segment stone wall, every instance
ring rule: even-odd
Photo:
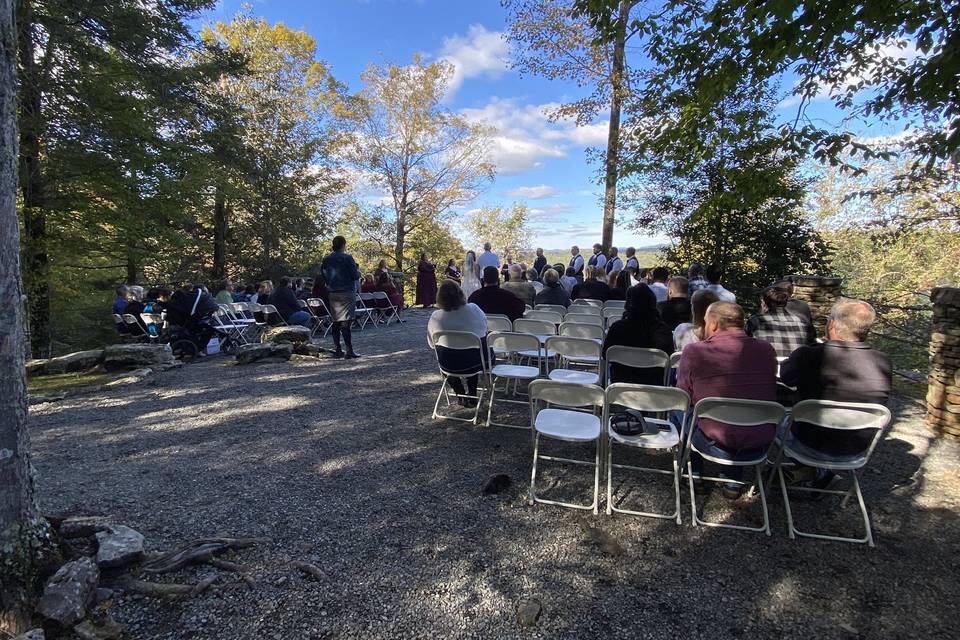
[[[806,302],[810,308],[814,326],[815,326],[820,337],[825,335],[826,320],[832,306],[841,296],[842,279],[833,277],[793,275],[784,278],[794,284],[793,298]]]
[[[929,346],[930,362],[927,399],[927,426],[939,433],[960,437],[960,288],[936,288],[930,293],[933,304],[933,318],[931,338]]]

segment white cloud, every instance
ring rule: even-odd
[[[481,24],[474,24],[469,27],[466,35],[456,35],[444,39],[439,57],[451,63],[454,67],[454,72],[449,85],[446,97],[449,100],[467,78],[482,76],[496,79],[509,69],[510,59],[508,42],[501,32],[489,31]]]
[[[557,203],[528,209],[529,218],[531,222],[548,221],[555,224],[566,222],[566,219],[560,216],[571,211],[573,207],[569,204],[561,203]]]
[[[560,192],[556,188],[542,184],[536,186],[520,187],[512,189],[506,192],[506,196],[519,197],[530,199],[542,199],[551,197],[556,195]]]
[[[605,143],[607,124],[602,122],[579,127],[572,118],[553,122],[548,115],[558,107],[558,103],[531,104],[523,105],[516,99],[493,97],[484,107],[462,109],[461,114],[469,120],[488,124],[496,128],[491,151],[491,159],[501,174],[514,174],[544,168],[543,158],[565,158],[571,149]]]

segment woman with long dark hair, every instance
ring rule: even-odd
[[[437,291],[436,265],[428,261],[427,256],[425,252],[421,252],[419,261],[417,267],[417,279],[415,305],[421,305],[425,308],[434,305],[436,301]]]
[[[618,345],[658,349],[668,354],[673,351],[673,338],[671,330],[661,319],[657,310],[655,294],[645,283],[628,288],[623,318],[613,323],[608,330],[603,345],[603,356],[610,347]],[[611,382],[624,382],[657,385],[663,385],[664,373],[662,368],[648,368],[640,369],[614,364],[611,367]]]

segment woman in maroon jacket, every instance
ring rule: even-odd
[[[435,304],[437,291],[436,265],[428,261],[425,253],[421,253],[419,262],[417,268],[417,280],[415,304],[421,305],[425,308]]]

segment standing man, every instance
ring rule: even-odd
[[[536,257],[533,264],[533,268],[536,272],[538,277],[540,277],[547,265],[547,260],[543,253],[543,248],[536,248]]]
[[[482,274],[487,266],[500,267],[500,263],[499,256],[491,251],[491,244],[487,241],[484,245],[484,250],[478,258],[477,264]]]
[[[736,303],[736,298],[735,294],[725,288],[721,283],[723,274],[720,268],[711,264],[706,271],[706,279],[708,283],[706,288],[717,294],[721,301]]]
[[[584,266],[585,266],[583,257],[580,253],[579,247],[575,245],[571,247],[571,253],[572,257],[569,264],[570,268],[574,269],[574,276],[578,282],[582,282],[583,278]]]
[[[636,252],[634,247],[628,247],[626,250],[626,258],[625,268],[632,268],[639,272],[639,263],[635,255]]]
[[[593,255],[589,258],[588,265],[602,269],[605,269],[607,258],[602,252],[602,245],[598,243],[593,245]]]
[[[608,275],[615,271],[622,271],[624,267],[622,260],[618,257],[618,251],[617,247],[611,247],[610,251],[610,255],[606,262],[605,271]]]
[[[354,318],[358,284],[361,276],[360,271],[352,255],[345,252],[346,240],[343,236],[336,236],[332,242],[332,253],[327,255],[321,263],[321,269],[329,294],[329,310],[332,322],[332,333],[335,349],[333,357],[350,359],[360,357],[353,349],[351,325]],[[347,350],[345,355],[341,347],[341,335],[346,345]]]
[[[690,296],[698,290],[707,288],[708,284],[703,275],[704,271],[703,266],[699,263],[692,263],[688,270],[688,291]]]

